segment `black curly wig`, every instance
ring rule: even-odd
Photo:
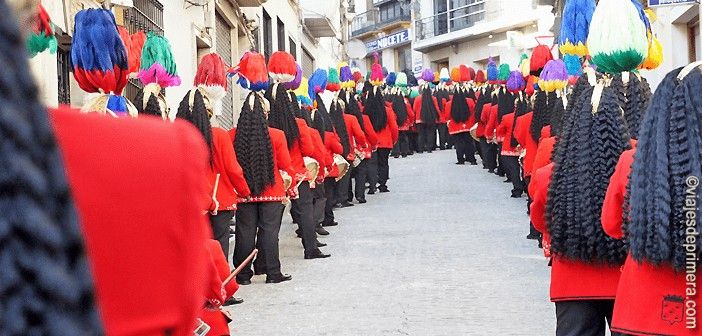
[[[398,125],[403,125],[407,120],[409,116],[405,102],[405,99],[402,93],[397,93],[392,95],[392,107],[396,117],[396,121]]]
[[[212,129],[208,113],[205,102],[205,98],[199,90],[193,89],[187,93],[181,101],[178,109],[177,118],[188,121],[198,129],[208,147],[210,164],[213,164],[213,148]],[[190,107],[190,95],[193,94],[193,103]]]
[[[626,86],[626,102],[623,107],[625,120],[626,120],[632,138],[637,139],[638,137],[638,132],[643,115],[649,105],[652,93],[649,85],[645,78],[635,74],[631,74],[629,82]]]
[[[144,104],[144,92],[141,88],[137,93],[134,99],[134,104],[139,114],[149,115],[161,117],[163,116],[157,97],[151,93],[150,93],[145,105]]]
[[[375,131],[379,132],[387,126],[388,120],[387,112],[385,106],[385,101],[381,90],[376,87],[367,94],[366,103],[364,107],[364,111],[369,117],[372,126]]]
[[[489,86],[488,88],[484,89],[477,99],[475,109],[475,113],[476,121],[480,121],[483,110],[484,105],[487,104],[491,104],[491,100],[492,90]]]
[[[529,104],[529,100],[522,94],[516,94],[515,105],[515,116],[513,120],[512,129],[512,133],[510,143],[511,147],[517,147],[519,144],[515,136],[514,131],[515,131],[518,117],[522,116],[530,112]]]
[[[426,86],[422,91],[421,95],[422,99],[419,114],[423,123],[430,124],[437,122],[439,112],[434,104],[433,99],[434,97],[431,90],[429,86]],[[417,111],[414,112],[417,113]]]
[[[566,125],[553,155],[554,169],[548,193],[547,210],[546,214],[548,229],[552,239],[551,251],[555,255],[572,260],[613,265],[621,265],[626,257],[626,248],[623,241],[611,238],[604,233],[600,220],[603,201],[609,181],[621,153],[629,148],[629,136],[619,105],[619,89],[613,81],[611,86],[603,88],[598,108],[594,114],[591,100],[594,89],[587,86],[574,104],[573,117],[570,125]]]
[[[537,90],[534,94],[534,105],[532,121],[530,127],[530,133],[533,140],[538,143],[541,135],[541,131],[544,126],[548,125],[549,121],[548,111],[547,96],[548,95],[545,91]]]
[[[466,122],[469,118],[470,111],[467,102],[467,98],[465,90],[458,89],[454,94],[451,103],[451,109],[450,113],[452,121],[456,123],[461,123]]]
[[[499,124],[501,121],[503,116],[508,114],[514,112],[515,104],[515,99],[514,95],[510,92],[503,88],[502,88],[498,96],[498,111],[497,120]]]
[[[366,132],[366,127],[362,112],[358,101],[355,94],[350,90],[348,90],[339,95],[339,97],[346,105],[345,113],[352,115],[356,118],[364,133]]]
[[[698,221],[689,219],[694,215],[695,219],[699,218],[700,212],[697,203],[700,197],[699,187],[691,188],[689,183],[702,175],[702,97],[698,94],[702,83],[702,72],[697,67],[681,80],[676,79],[681,69],[676,69],[667,75],[658,87],[645,114],[639,130],[639,137],[630,180],[630,209],[628,221],[625,226],[625,236],[629,242],[632,257],[639,262],[647,261],[655,265],[669,264],[678,272],[700,264],[700,250],[702,243],[699,238],[689,244],[696,250],[691,252],[687,251],[684,244],[689,232],[699,232],[700,228]]]
[[[268,124],[264,112],[263,98],[257,92],[250,92],[244,102],[237,125],[235,138],[233,142],[238,161],[242,168],[244,176],[253,196],[259,196],[264,192],[267,187],[272,186],[275,182],[275,169],[272,145],[268,128]],[[253,106],[249,103],[253,100]]]
[[[275,84],[269,86],[265,93],[264,97],[269,101],[271,106],[268,118],[268,126],[281,130],[285,133],[288,149],[292,148],[293,144],[300,138],[300,132],[297,124],[295,120],[294,111],[292,106],[292,102],[283,85]]]
[[[351,147],[350,140],[343,116],[344,112],[342,106],[338,100],[333,100],[330,106],[329,114],[326,113],[326,109],[322,100],[318,95],[317,99],[318,109],[318,114],[321,110],[322,116],[327,115],[329,116],[329,124],[333,125],[334,130],[339,137],[343,148],[343,156],[346,157],[350,154],[352,149]]]
[[[297,100],[297,97],[295,93],[289,90],[288,94],[291,104],[291,108],[295,117],[305,120],[306,124],[311,127],[312,121],[309,110],[305,108],[300,107],[300,105]]]

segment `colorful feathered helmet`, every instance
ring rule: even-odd
[[[449,68],[441,68],[439,72],[439,81],[444,83],[450,81],[451,79],[450,73],[448,69]]]
[[[27,49],[31,58],[42,52],[48,49],[51,54],[55,54],[58,47],[58,43],[55,34],[54,25],[44,7],[40,3],[37,4],[36,13],[34,16],[32,24],[32,30],[27,39]]]
[[[315,101],[318,95],[326,90],[328,82],[327,73],[324,69],[316,69],[311,76],[308,81],[308,92],[309,98],[313,101]]]
[[[470,67],[465,66],[467,65],[461,64],[459,67],[459,71],[460,77],[459,81],[465,83],[472,81],[475,75],[475,71]]]
[[[530,74],[530,60],[527,54],[523,53],[521,56],[518,68],[522,74],[525,78],[529,76]]]
[[[337,69],[333,67],[330,67],[328,71],[328,79],[326,87],[326,90],[333,92],[337,92],[340,91],[341,85],[339,74]]]
[[[285,83],[294,80],[297,71],[295,59],[290,53],[283,51],[276,51],[270,56],[268,64],[268,71],[270,80],[274,83]]]
[[[221,115],[222,107],[222,102],[227,92],[228,87],[226,71],[228,67],[225,63],[221,56],[215,53],[211,53],[202,57],[197,69],[196,75],[194,79],[194,85],[203,92],[213,107],[212,115]]]
[[[506,82],[506,87],[508,91],[512,93],[516,93],[521,91],[525,89],[526,84],[523,76],[520,71],[511,71]]]
[[[171,47],[167,39],[161,36],[156,35],[152,33],[148,33],[147,38],[143,46],[138,77],[143,84],[147,85],[151,83],[156,83],[162,88],[181,85],[181,80],[177,73],[177,69],[174,57],[172,53]]]
[[[129,76],[134,78],[139,71],[141,63],[142,52],[147,36],[143,31],[139,31],[133,34],[129,33],[126,28],[118,25],[118,31],[127,51],[129,67]]]
[[[526,79],[525,92],[528,96],[532,96],[534,94],[537,84],[538,80],[538,76],[528,75]]]
[[[594,0],[568,0],[565,4],[562,16],[559,38],[560,50],[563,55],[574,55],[582,57],[588,54],[587,46],[587,39],[592,18],[596,5]]]
[[[341,89],[353,89],[356,84],[354,80],[352,71],[349,65],[345,62],[338,63],[339,77],[341,84]]]
[[[425,68],[422,72],[420,77],[421,81],[422,79],[426,84],[431,83],[434,81],[434,73],[431,69]]]
[[[532,53],[530,59],[530,74],[535,76],[539,76],[545,65],[549,61],[553,59],[553,54],[552,56],[551,50],[548,46],[541,44],[533,48]]]
[[[253,91],[262,91],[267,89],[269,85],[269,77],[264,56],[259,53],[252,51],[246,51],[242,57],[238,65],[228,70],[230,76],[238,75],[237,83],[244,88]]]
[[[587,41],[588,48],[592,61],[600,72],[615,73],[634,70],[646,59],[649,48],[646,24],[640,16],[640,12],[631,0],[600,0],[594,12]]]
[[[501,63],[499,67],[498,78],[498,82],[501,84],[506,84],[507,81],[511,74],[509,65],[506,63]]]
[[[478,84],[484,84],[486,81],[486,74],[484,70],[481,69],[477,71],[474,78],[474,82]]]
[[[389,72],[384,83],[388,86],[394,86],[397,78],[397,74],[394,72]]]
[[[578,56],[570,54],[565,54],[563,57],[563,61],[566,67],[568,75],[568,81],[570,85],[574,85],[579,77],[582,73],[582,65]]]
[[[313,102],[309,95],[308,79],[302,76],[298,87],[292,91],[296,94],[299,104],[303,107],[310,110],[313,106]]]
[[[383,70],[381,66],[378,62],[378,55],[376,52],[374,55],[374,63],[371,68],[370,75],[370,81],[372,85],[378,86],[383,84],[384,80]]]
[[[460,68],[456,67],[455,67],[451,69],[450,76],[451,81],[457,83],[461,81],[461,77]]]
[[[71,51],[71,59],[74,69],[74,76],[80,88],[91,94],[87,103],[81,109],[86,112],[94,112],[110,114],[116,116],[128,115],[137,116],[137,110],[134,105],[121,95],[126,84],[129,71],[127,52],[121,40],[115,23],[115,19],[111,11],[102,9],[86,9],[78,12],[75,17],[73,44]]]
[[[487,79],[489,84],[497,84],[498,82],[499,71],[495,62],[493,58],[489,57],[487,65]]]
[[[357,71],[353,71],[352,78],[353,76],[353,80],[355,83],[355,85],[357,85],[364,82],[364,78],[360,70],[355,70]]]
[[[547,62],[538,81],[539,88],[547,92],[552,92],[564,89],[568,83],[568,74],[564,61],[557,59]]]
[[[403,72],[397,72],[396,76],[395,85],[397,87],[402,88],[406,88],[408,84],[408,80],[407,75]]]
[[[296,73],[295,77],[292,81],[285,83],[282,84],[285,89],[288,90],[296,90],[301,84],[301,83],[303,76],[303,72],[301,67],[297,62],[296,65]]]

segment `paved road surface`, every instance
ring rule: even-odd
[[[294,237],[294,228],[288,215],[284,216],[280,242],[283,272],[293,274],[293,280],[282,284],[265,284],[265,276],[255,276],[251,286],[243,286],[236,295],[245,299],[245,303],[231,308],[235,321],[231,324],[233,335],[527,335],[552,335],[555,327],[553,305],[548,300],[549,269],[534,241],[525,239],[528,229],[525,199],[509,199],[510,185],[476,166],[456,166],[453,151],[443,151],[391,160],[391,193],[369,195],[367,204],[335,210],[341,226],[330,228],[331,235],[320,239],[330,245],[323,250],[332,254],[330,259],[304,261],[300,240]]]

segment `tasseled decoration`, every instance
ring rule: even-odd
[[[222,101],[226,95],[228,86],[226,74],[227,67],[221,56],[215,53],[211,53],[202,57],[194,79],[194,85],[203,91],[213,106],[213,115],[221,115]]]
[[[596,5],[594,0],[567,0],[563,12],[559,37],[560,50],[562,54],[576,55],[581,57],[586,55],[588,51],[586,45],[586,41],[588,36],[590,24]]]
[[[253,91],[261,91],[267,89],[269,85],[269,78],[264,56],[259,53],[252,51],[246,51],[242,57],[238,65],[228,70],[230,76],[238,75],[237,83],[244,88]]]
[[[308,81],[308,92],[309,98],[313,101],[315,101],[318,94],[324,92],[327,88],[327,83],[328,81],[327,76],[327,72],[323,69],[316,69],[311,76]]]
[[[526,84],[523,76],[520,71],[511,71],[506,82],[506,87],[508,91],[512,93],[516,93],[523,90]]]
[[[460,78],[460,82],[467,82],[472,81],[475,76],[475,72],[471,67],[467,67],[466,65],[461,64],[459,67]]]
[[[547,62],[553,59],[553,56],[549,47],[545,45],[539,45],[534,47],[530,59],[530,74],[538,77]]]
[[[371,68],[371,72],[369,78],[372,85],[378,86],[382,84],[384,80],[383,68],[381,66],[378,62],[378,55],[376,52],[374,55],[374,63]]]
[[[425,68],[422,73],[421,75],[421,79],[427,83],[430,83],[434,81],[434,73],[431,69]]]
[[[408,83],[408,81],[406,73],[402,72],[398,72],[396,75],[395,86],[402,88],[406,88]]]
[[[447,82],[451,79],[449,71],[447,68],[441,68],[439,72],[439,80],[442,82]]]
[[[539,88],[547,92],[551,92],[564,89],[568,83],[568,73],[564,62],[559,59],[548,61],[545,66],[538,81]]]
[[[129,71],[130,75],[138,73],[140,66],[143,47],[146,39],[146,34],[141,31],[130,35],[126,28],[118,25],[118,31],[127,51],[128,60],[129,66]]]
[[[534,93],[537,85],[538,77],[532,75],[528,75],[527,78],[525,88],[525,92],[528,96],[532,96]]]
[[[337,92],[340,90],[341,86],[339,75],[337,69],[333,67],[330,67],[328,73],[328,79],[326,87],[326,90],[333,92]]]
[[[461,77],[460,68],[456,67],[455,67],[451,69],[450,75],[451,81],[455,82],[457,83],[461,81]]]
[[[524,77],[527,78],[530,74],[530,58],[526,55],[528,54],[522,53],[521,58],[519,65],[519,69]]]
[[[648,43],[646,26],[640,17],[636,6],[629,0],[600,0],[594,12],[587,42],[592,61],[598,68],[599,72],[616,73],[634,70],[644,61],[648,52]]]
[[[385,82],[386,85],[389,86],[394,86],[397,78],[397,74],[394,72],[390,72],[387,76]]]
[[[498,78],[499,72],[496,64],[492,57],[491,56],[488,60],[487,69],[487,77],[488,83],[493,84],[497,84],[498,82]]]
[[[142,51],[140,69],[138,77],[144,85],[151,83],[157,83],[163,88],[180,85],[181,80],[177,73],[177,68],[170,44],[166,38],[156,35],[152,33],[148,33]]]
[[[352,77],[353,75],[353,80],[356,84],[360,83],[364,81],[364,78],[361,72],[359,71],[354,71]]]
[[[288,90],[295,90],[301,85],[301,81],[303,77],[303,72],[301,68],[300,64],[296,63],[296,73],[295,77],[292,81],[285,83],[282,84],[285,89]]]
[[[499,65],[498,82],[501,84],[505,84],[511,73],[509,65],[505,63],[503,63]]]
[[[285,83],[294,80],[297,71],[295,59],[290,53],[283,51],[276,51],[269,57],[268,67],[269,77],[272,82]]]
[[[486,82],[486,75],[484,70],[481,69],[477,71],[474,78],[474,82],[478,84],[482,84]]]
[[[31,33],[27,36],[27,49],[31,58],[48,49],[51,54],[55,54],[57,50],[58,44],[55,34],[54,26],[48,14],[42,5],[39,3],[36,10],[37,12],[35,16]]]
[[[354,88],[356,84],[353,78],[353,74],[348,64],[344,62],[343,62],[338,65],[339,72],[339,76],[341,83],[341,87],[345,89],[350,89]]]
[[[74,69],[74,76],[81,89],[89,93],[88,98],[90,98],[83,106],[82,111],[87,112],[95,112],[117,116],[129,115],[133,117],[137,117],[137,108],[125,98],[121,94],[127,82],[129,67],[126,49],[119,35],[113,14],[109,10],[99,9],[86,9],[78,12],[75,17],[73,44],[71,51],[71,59]]]
[[[579,57],[575,55],[567,54],[563,58],[567,71],[568,75],[568,81],[570,85],[574,85],[579,77],[582,73],[582,66]]]
[[[301,79],[298,88],[294,89],[294,93],[296,94],[298,101],[300,105],[306,108],[311,108],[313,104],[308,92],[309,87],[308,86],[308,81],[306,77],[301,77]]]
[[[649,70],[656,69],[663,61],[663,53],[662,46],[656,36],[652,36],[650,44],[649,43],[648,53],[646,58],[641,65],[640,68]]]

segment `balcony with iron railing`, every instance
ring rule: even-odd
[[[485,19],[486,12],[485,7],[485,0],[474,0],[472,3],[451,9],[451,10],[415,21],[415,34],[416,40],[422,40],[445,34],[474,26],[477,23]]]
[[[382,7],[373,9],[357,15],[352,19],[351,26],[351,37],[358,38],[384,29],[388,29],[394,26],[405,22],[408,23],[411,21],[411,14],[409,9],[404,9],[399,6],[394,6],[389,10]]]

